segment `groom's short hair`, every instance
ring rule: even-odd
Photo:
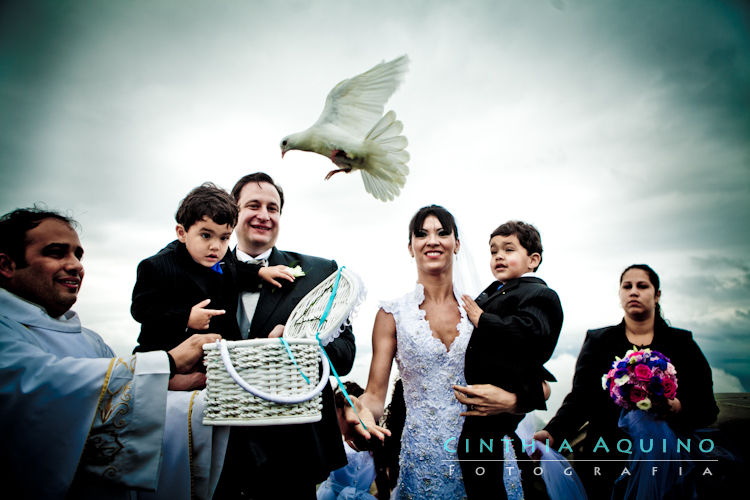
[[[245,185],[252,182],[259,183],[267,183],[272,185],[278,192],[280,200],[279,213],[282,211],[284,203],[284,195],[283,190],[271,177],[271,176],[263,172],[255,172],[244,176],[237,181],[231,192],[231,194],[237,204],[239,202],[240,194]]]

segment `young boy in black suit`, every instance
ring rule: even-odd
[[[285,266],[264,267],[259,264],[238,263],[231,252],[227,252],[232,231],[238,220],[238,206],[229,193],[211,183],[205,183],[190,192],[182,201],[175,216],[177,239],[153,256],[143,260],[138,267],[136,284],[133,290],[131,312],[135,320],[142,324],[135,352],[171,349],[195,333],[209,332],[217,333],[228,339],[240,340],[236,317],[239,283],[245,288],[259,286],[259,277],[279,287],[278,277],[294,282],[293,272]],[[170,390],[188,390],[205,386],[205,374],[199,372],[187,375],[176,375],[170,382]]]
[[[515,430],[525,413],[535,409],[545,409],[544,380],[555,381],[554,377],[543,366],[555,349],[564,316],[558,295],[534,274],[542,260],[542,247],[540,234],[534,226],[518,221],[509,221],[497,228],[490,236],[491,269],[496,280],[480,294],[476,301],[465,295],[463,301],[467,314],[475,327],[468,345],[465,360],[466,384],[491,384],[517,395],[516,412],[485,416],[469,407],[458,449],[468,498],[503,498],[506,490],[503,481],[504,453],[507,441],[502,439],[507,435],[519,460],[527,459]],[[519,461],[517,469],[506,472],[511,478],[521,478],[525,498],[536,498],[537,492],[531,488],[532,476],[530,462]],[[475,460],[495,460],[481,463]]]

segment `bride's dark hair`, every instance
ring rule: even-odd
[[[436,217],[444,228],[450,232],[450,234],[454,234],[456,239],[459,239],[458,229],[454,218],[452,214],[442,206],[433,204],[419,209],[412,218],[409,225],[409,242],[411,242],[412,235],[422,229],[425,219],[431,215]]]

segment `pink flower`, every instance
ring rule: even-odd
[[[648,394],[644,389],[638,386],[633,386],[630,392],[630,397],[631,401],[636,403],[646,398]]]
[[[668,399],[673,399],[676,395],[677,385],[673,379],[667,378],[662,381],[664,392],[664,396]]]
[[[651,369],[647,366],[642,364],[635,365],[634,371],[636,379],[642,381],[648,381],[651,379],[652,373]]]

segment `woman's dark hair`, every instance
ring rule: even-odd
[[[409,241],[411,244],[411,239],[413,234],[422,229],[425,219],[429,216],[435,216],[439,221],[444,229],[448,230],[450,234],[454,234],[456,239],[459,239],[458,229],[454,217],[448,210],[441,206],[433,204],[419,209],[412,218],[409,224]]]
[[[660,291],[660,280],[658,274],[649,266],[645,264],[632,264],[626,268],[621,274],[619,282],[621,284],[626,273],[633,269],[643,270],[647,275],[651,284],[655,288],[655,293]],[[655,308],[655,315],[656,321],[660,320],[664,322],[660,305],[657,301]]]

